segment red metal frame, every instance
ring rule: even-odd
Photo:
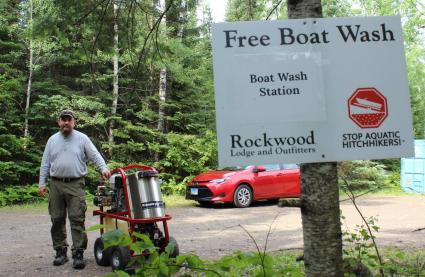
[[[125,172],[132,169],[139,169],[145,171],[150,170],[157,171],[154,167],[135,164],[133,164],[123,167],[118,167],[112,170],[111,169],[111,174],[120,173],[122,180],[125,198],[125,203],[127,211],[123,212],[112,213],[104,212],[102,207],[98,210],[94,210],[93,213],[94,216],[100,216],[100,224],[103,224],[105,217],[113,218],[128,222],[129,228],[128,230],[130,235],[134,232],[135,224],[142,223],[150,223],[161,222],[163,223],[164,237],[164,243],[162,247],[163,249],[169,242],[169,237],[168,226],[167,221],[172,219],[171,215],[167,214],[161,217],[138,219],[132,217],[130,207],[127,190],[127,180]],[[101,236],[104,232],[104,228],[101,228],[100,230]],[[132,240],[135,240],[134,236]]]

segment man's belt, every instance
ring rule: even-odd
[[[59,177],[51,176],[51,179],[67,183],[70,182],[76,181],[85,177]]]

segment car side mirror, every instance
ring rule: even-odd
[[[257,166],[254,170],[255,173],[264,172],[266,171],[266,168],[263,166]]]

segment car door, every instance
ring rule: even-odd
[[[282,164],[279,171],[275,174],[276,192],[278,193],[278,197],[284,197],[299,196],[300,192],[300,170],[298,165],[294,164]]]
[[[280,168],[279,164],[267,164],[262,166],[265,167],[266,171],[257,173],[257,178],[256,185],[258,188],[259,193],[258,198],[266,199],[267,198],[273,197],[273,195],[276,195],[276,190],[279,189],[276,182],[276,175],[278,171],[279,173]]]
[[[278,170],[278,165],[272,166],[274,165],[261,165],[260,167],[264,167],[266,171],[256,172],[256,167],[254,167],[253,180],[252,184],[254,191],[255,199],[264,199],[268,197],[269,197],[270,193],[273,189],[274,183],[275,182],[274,177],[273,169],[277,168]]]

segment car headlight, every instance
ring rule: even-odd
[[[220,178],[211,180],[210,182],[218,184],[222,183],[229,179],[228,177],[224,178]]]

